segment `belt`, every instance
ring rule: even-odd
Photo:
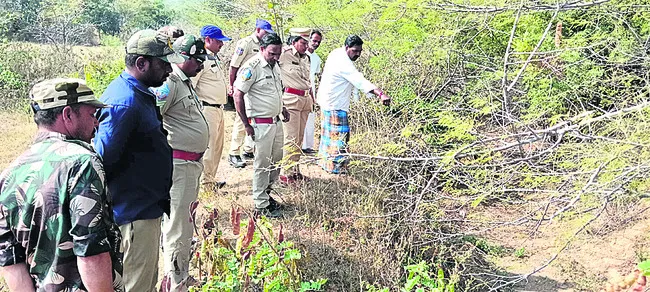
[[[204,153],[198,153],[190,152],[179,150],[173,150],[173,158],[178,159],[192,161],[199,161],[202,157]]]
[[[259,117],[250,118],[248,119],[249,123],[255,122],[255,124],[273,124],[279,121],[279,117],[275,116],[277,117],[269,118],[257,118]]]
[[[203,101],[201,101],[203,106],[207,106],[212,107],[220,108],[224,105],[218,104],[213,104]]]
[[[284,92],[297,95],[305,96],[308,91],[309,90],[301,90],[293,88],[286,87],[285,89],[284,87]]]

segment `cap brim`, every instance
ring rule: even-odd
[[[173,64],[179,64],[185,62],[190,57],[177,53],[173,53],[164,56],[158,57],[161,59],[166,62]]]
[[[94,99],[94,100],[83,101],[79,102],[83,104],[91,105],[97,108],[110,108],[113,106],[105,104],[98,100]]]
[[[192,55],[195,57],[200,58],[204,60],[216,60],[216,57],[213,56],[208,54],[198,54],[196,55]]]
[[[215,39],[218,39],[216,40],[225,41],[231,41],[232,39],[228,37],[224,36],[220,37]]]
[[[271,33],[275,33],[273,30],[269,29],[264,29],[266,32]]]

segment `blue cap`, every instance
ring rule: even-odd
[[[205,25],[200,31],[201,38],[202,37],[209,37],[209,38],[218,40],[223,41],[231,41],[231,38],[227,37],[223,34],[221,29],[216,26],[212,25]]]
[[[274,33],[274,32],[271,25],[268,21],[261,19],[257,19],[256,24],[256,28],[259,28],[264,30],[270,33]]]

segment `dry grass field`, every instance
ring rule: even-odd
[[[346,208],[341,195],[352,196],[355,192],[345,189],[356,183],[349,178],[327,175],[312,163],[305,163],[302,171],[313,180],[298,188],[278,188],[277,198],[289,205],[284,218],[275,222],[283,224],[287,238],[295,242],[305,255],[301,264],[305,278],[330,278],[326,291],[349,291],[361,281],[381,276],[372,273],[385,264],[387,259],[367,257],[371,254],[378,254],[373,244],[369,244],[362,238],[366,227],[364,219],[349,216],[338,218],[330,218],[319,209],[319,205],[328,204],[328,208],[340,203],[339,208]],[[629,272],[637,262],[650,256],[650,222],[646,214],[621,222],[615,227],[605,218],[592,226],[588,232],[580,236],[549,266],[530,277],[528,281],[515,287],[515,291],[589,291],[605,280],[611,271]],[[525,274],[542,265],[558,251],[564,241],[581,222],[574,220],[564,220],[540,229],[541,234],[533,239],[529,238],[527,229],[516,226],[487,232],[485,236],[495,249],[514,252],[495,252],[499,255],[487,255],[486,259],[505,272],[511,274]],[[222,178],[227,181],[227,186],[217,192],[203,190],[200,195],[202,213],[214,207],[219,210],[220,228],[225,234],[229,234],[228,212],[232,206],[241,206],[246,209],[251,209],[250,191],[252,168],[234,169],[224,160],[229,146],[227,142],[219,171]],[[29,145],[36,128],[29,115],[12,113],[0,113],[0,168],[4,168]],[[486,208],[477,213],[481,220],[492,221],[515,216],[521,210]],[[327,188],[332,190],[332,198],[313,198],[309,190]],[[226,141],[229,141],[233,112],[226,112]],[[0,285],[0,291],[5,291]]]

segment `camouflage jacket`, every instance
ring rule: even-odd
[[[104,187],[104,172],[100,157],[94,151],[88,143],[75,140],[67,140],[65,136],[59,133],[39,131],[32,146],[10,165],[0,176],[0,267],[25,262],[34,281],[38,291],[85,291],[77,265],[77,257],[91,256],[106,252],[110,253],[113,265],[114,287],[116,291],[124,291],[121,281],[122,265],[122,257],[119,253],[121,238],[118,227],[114,222],[111,201]]]

